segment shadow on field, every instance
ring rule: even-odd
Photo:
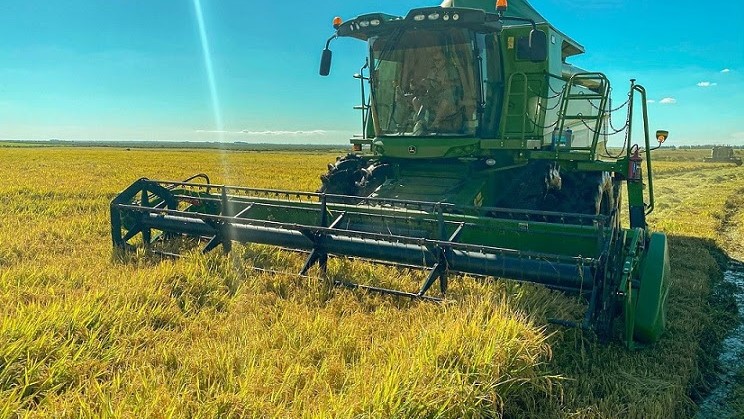
[[[548,417],[578,414],[583,417],[588,412],[595,412],[597,417],[615,417],[621,411],[623,417],[694,417],[702,400],[716,387],[721,366],[719,357],[724,339],[736,324],[736,306],[731,285],[724,281],[723,274],[730,260],[722,248],[712,240],[676,235],[669,235],[669,251],[671,266],[671,282],[668,300],[667,329],[659,342],[646,348],[630,351],[619,341],[621,318],[616,323],[617,338],[605,345],[597,343],[593,337],[575,329],[564,329],[556,331],[559,337],[551,342],[553,358],[549,364],[550,372],[566,379],[563,400],[558,402],[550,400],[534,409]]]
[[[679,319],[671,318],[670,332],[674,332],[676,325],[683,326],[687,323],[690,328],[698,325],[689,323],[691,314],[703,309],[702,318],[706,326],[700,328],[697,337],[699,344],[699,364],[700,376],[691,390],[690,396],[697,403],[701,402],[717,383],[721,366],[718,358],[724,338],[738,323],[736,295],[736,286],[724,280],[724,274],[732,261],[724,250],[712,240],[694,237],[670,236],[670,253],[673,281],[669,299],[670,309],[677,313]],[[705,272],[709,283],[705,284],[705,276],[698,275]],[[701,307],[700,303],[708,303]]]

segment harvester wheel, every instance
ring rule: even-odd
[[[620,307],[616,293],[614,283],[618,278],[621,268],[620,257],[621,253],[619,247],[622,241],[619,212],[621,196],[621,182],[614,179],[606,173],[593,173],[594,178],[599,178],[597,215],[604,215],[609,217],[613,227],[613,231],[607,254],[603,255],[602,269],[598,272],[598,276],[595,280],[595,286],[599,286],[600,305],[597,309],[594,324],[594,329],[600,342],[608,342],[613,338],[614,321],[620,313]]]
[[[320,177],[322,184],[317,192],[323,193],[355,196],[357,188],[356,184],[362,180],[363,176],[362,168],[365,166],[365,161],[357,155],[348,153],[346,157],[340,158],[333,164],[328,164],[328,172]]]
[[[318,190],[319,193],[365,197],[371,193],[387,179],[390,167],[389,165],[367,160],[355,154],[348,154],[347,156],[337,159],[336,164],[329,164],[327,173],[321,176],[322,185]]]
[[[643,343],[654,343],[659,339],[665,328],[666,318],[667,299],[670,282],[670,265],[668,253],[667,237],[664,233],[656,232],[651,235],[647,247],[646,254],[640,266],[640,288],[635,296],[634,338]]]
[[[618,229],[617,233],[612,238],[612,243],[610,244],[608,254],[604,256],[603,268],[598,273],[599,277],[596,278],[595,286],[599,286],[600,305],[597,309],[594,324],[594,329],[596,334],[600,341],[606,343],[612,339],[614,330],[614,322],[621,311],[618,302],[618,297],[615,291],[615,283],[621,271],[620,256],[618,246],[620,246],[621,241]]]

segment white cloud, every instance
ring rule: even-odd
[[[242,130],[238,131],[220,130],[195,130],[199,133],[209,133],[232,134],[241,134],[263,136],[278,136],[282,135],[286,136],[305,135],[318,135],[322,136],[327,134],[328,132],[324,130],[299,130],[295,131],[279,130],[268,130],[258,131]]]
[[[729,73],[731,70],[729,68],[725,68],[720,71],[722,73]]]
[[[670,97],[666,97],[666,98],[661,99],[659,103],[662,104],[673,104],[677,103],[677,100],[674,98]]]
[[[299,130],[295,131],[277,130],[251,131],[247,130],[242,130],[241,133],[251,135],[325,135],[327,131],[323,130]]]
[[[697,83],[697,86],[702,87],[710,87],[715,86],[718,84],[714,82],[704,81],[700,81],[702,82]]]
[[[656,101],[652,99],[650,99],[646,101],[648,102],[646,103],[655,103]]]

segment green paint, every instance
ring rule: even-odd
[[[562,286],[577,291],[597,291],[597,305],[589,305],[585,326],[607,329],[617,304],[624,314],[626,346],[656,342],[663,332],[670,267],[665,235],[648,232],[644,216],[654,209],[650,151],[646,155],[645,177],[630,178],[632,137],[619,157],[599,159],[605,151],[599,133],[604,128],[610,84],[602,73],[587,73],[566,63],[567,58],[582,53],[584,48],[553,27],[525,1],[511,0],[504,18],[494,14],[495,1],[451,0],[446,6],[415,9],[402,18],[374,12],[343,23],[335,35],[367,41],[370,55],[370,106],[363,109],[368,114],[365,138],[351,142],[369,149],[338,161],[324,178],[323,186],[353,191],[343,198],[291,193],[280,199],[259,191],[217,195],[218,186],[203,187],[200,193],[188,188],[168,189],[139,180],[112,202],[112,236],[115,246],[125,246],[128,236],[162,226],[191,234],[214,234],[227,247],[224,234],[242,234],[243,239],[313,251],[307,266],[324,261],[331,248],[339,254],[410,264],[434,270],[424,289],[437,277],[443,280],[450,262],[459,263],[460,271],[489,276],[509,272],[510,278]],[[172,210],[174,198],[187,210],[177,221],[120,206],[137,205],[151,209],[162,201]],[[640,96],[646,150],[650,150],[645,88],[631,83],[630,113],[636,96]],[[614,194],[625,180],[632,230],[622,230],[618,221],[622,205]],[[534,29],[545,34],[546,55],[529,48],[540,45],[531,23],[507,18],[534,19]],[[154,195],[139,194],[142,187],[153,187]],[[370,205],[364,198],[384,200]],[[483,267],[469,262],[476,258]],[[237,228],[250,224],[253,230]],[[327,229],[335,219],[339,225]]]

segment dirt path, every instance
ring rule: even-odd
[[[737,304],[740,323],[723,341],[719,360],[722,368],[719,374],[719,383],[699,406],[698,418],[734,418],[741,414],[741,401],[732,403],[743,390],[742,375],[744,371],[744,243],[742,239],[744,235],[744,225],[740,222],[744,215],[744,189],[740,189],[729,197],[725,206],[725,211],[720,230],[724,247],[731,259],[727,270],[724,274],[724,281],[728,283],[734,292],[734,297]]]

